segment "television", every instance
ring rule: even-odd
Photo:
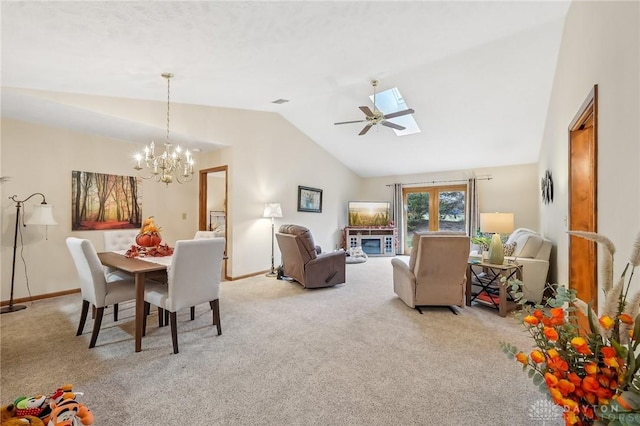
[[[389,202],[377,202],[351,201],[348,204],[348,211],[349,215],[348,222],[349,226],[354,227],[361,226],[366,227],[379,226],[384,227],[389,226],[390,216],[390,210],[391,206]]]

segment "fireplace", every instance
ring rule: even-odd
[[[360,243],[361,241],[361,246],[363,251],[368,255],[379,255],[383,254],[383,238],[379,237],[362,237]]]

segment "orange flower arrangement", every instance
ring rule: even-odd
[[[555,297],[547,299],[545,305],[532,306],[523,299],[519,281],[510,282],[511,289],[522,308],[518,315],[535,343],[535,348],[527,353],[508,343],[501,343],[504,352],[510,357],[516,359],[541,391],[548,394],[552,401],[563,409],[565,425],[640,425],[640,357],[637,353],[640,342],[640,291],[630,298],[628,294],[635,267],[640,266],[640,233],[636,239],[630,260],[618,282],[613,286],[613,256],[616,248],[607,238],[595,233],[569,231],[570,234],[601,243],[605,248],[603,271],[605,299],[602,315],[598,317],[590,305],[576,298],[576,291],[557,286]],[[590,330],[579,330],[576,318],[576,308],[588,317]],[[625,281],[627,272],[630,277]]]

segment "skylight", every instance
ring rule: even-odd
[[[397,87],[395,87],[376,94],[375,101],[376,108],[385,114],[389,114],[395,112],[404,110],[409,108],[403,98]],[[396,134],[398,136],[420,133],[421,131],[411,113],[406,115],[390,119],[388,120],[391,122],[399,125],[405,127],[405,130],[400,130],[392,129]],[[369,97],[373,103],[373,94]]]

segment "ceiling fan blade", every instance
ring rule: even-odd
[[[388,121],[384,121],[380,123],[385,126],[390,127],[397,130],[403,130],[406,128],[404,127]]]
[[[373,125],[372,124],[368,124],[363,128],[359,134],[359,135],[363,135],[366,134]]]
[[[368,117],[373,117],[374,115],[370,108],[367,106],[360,106],[359,109]]]
[[[405,110],[396,112],[384,115],[383,118],[388,119],[397,117],[409,114],[413,114],[415,111],[412,109],[407,109]]]
[[[354,121],[337,122],[333,124],[335,125],[348,124],[356,123],[359,123],[367,121],[368,120],[356,120]]]

